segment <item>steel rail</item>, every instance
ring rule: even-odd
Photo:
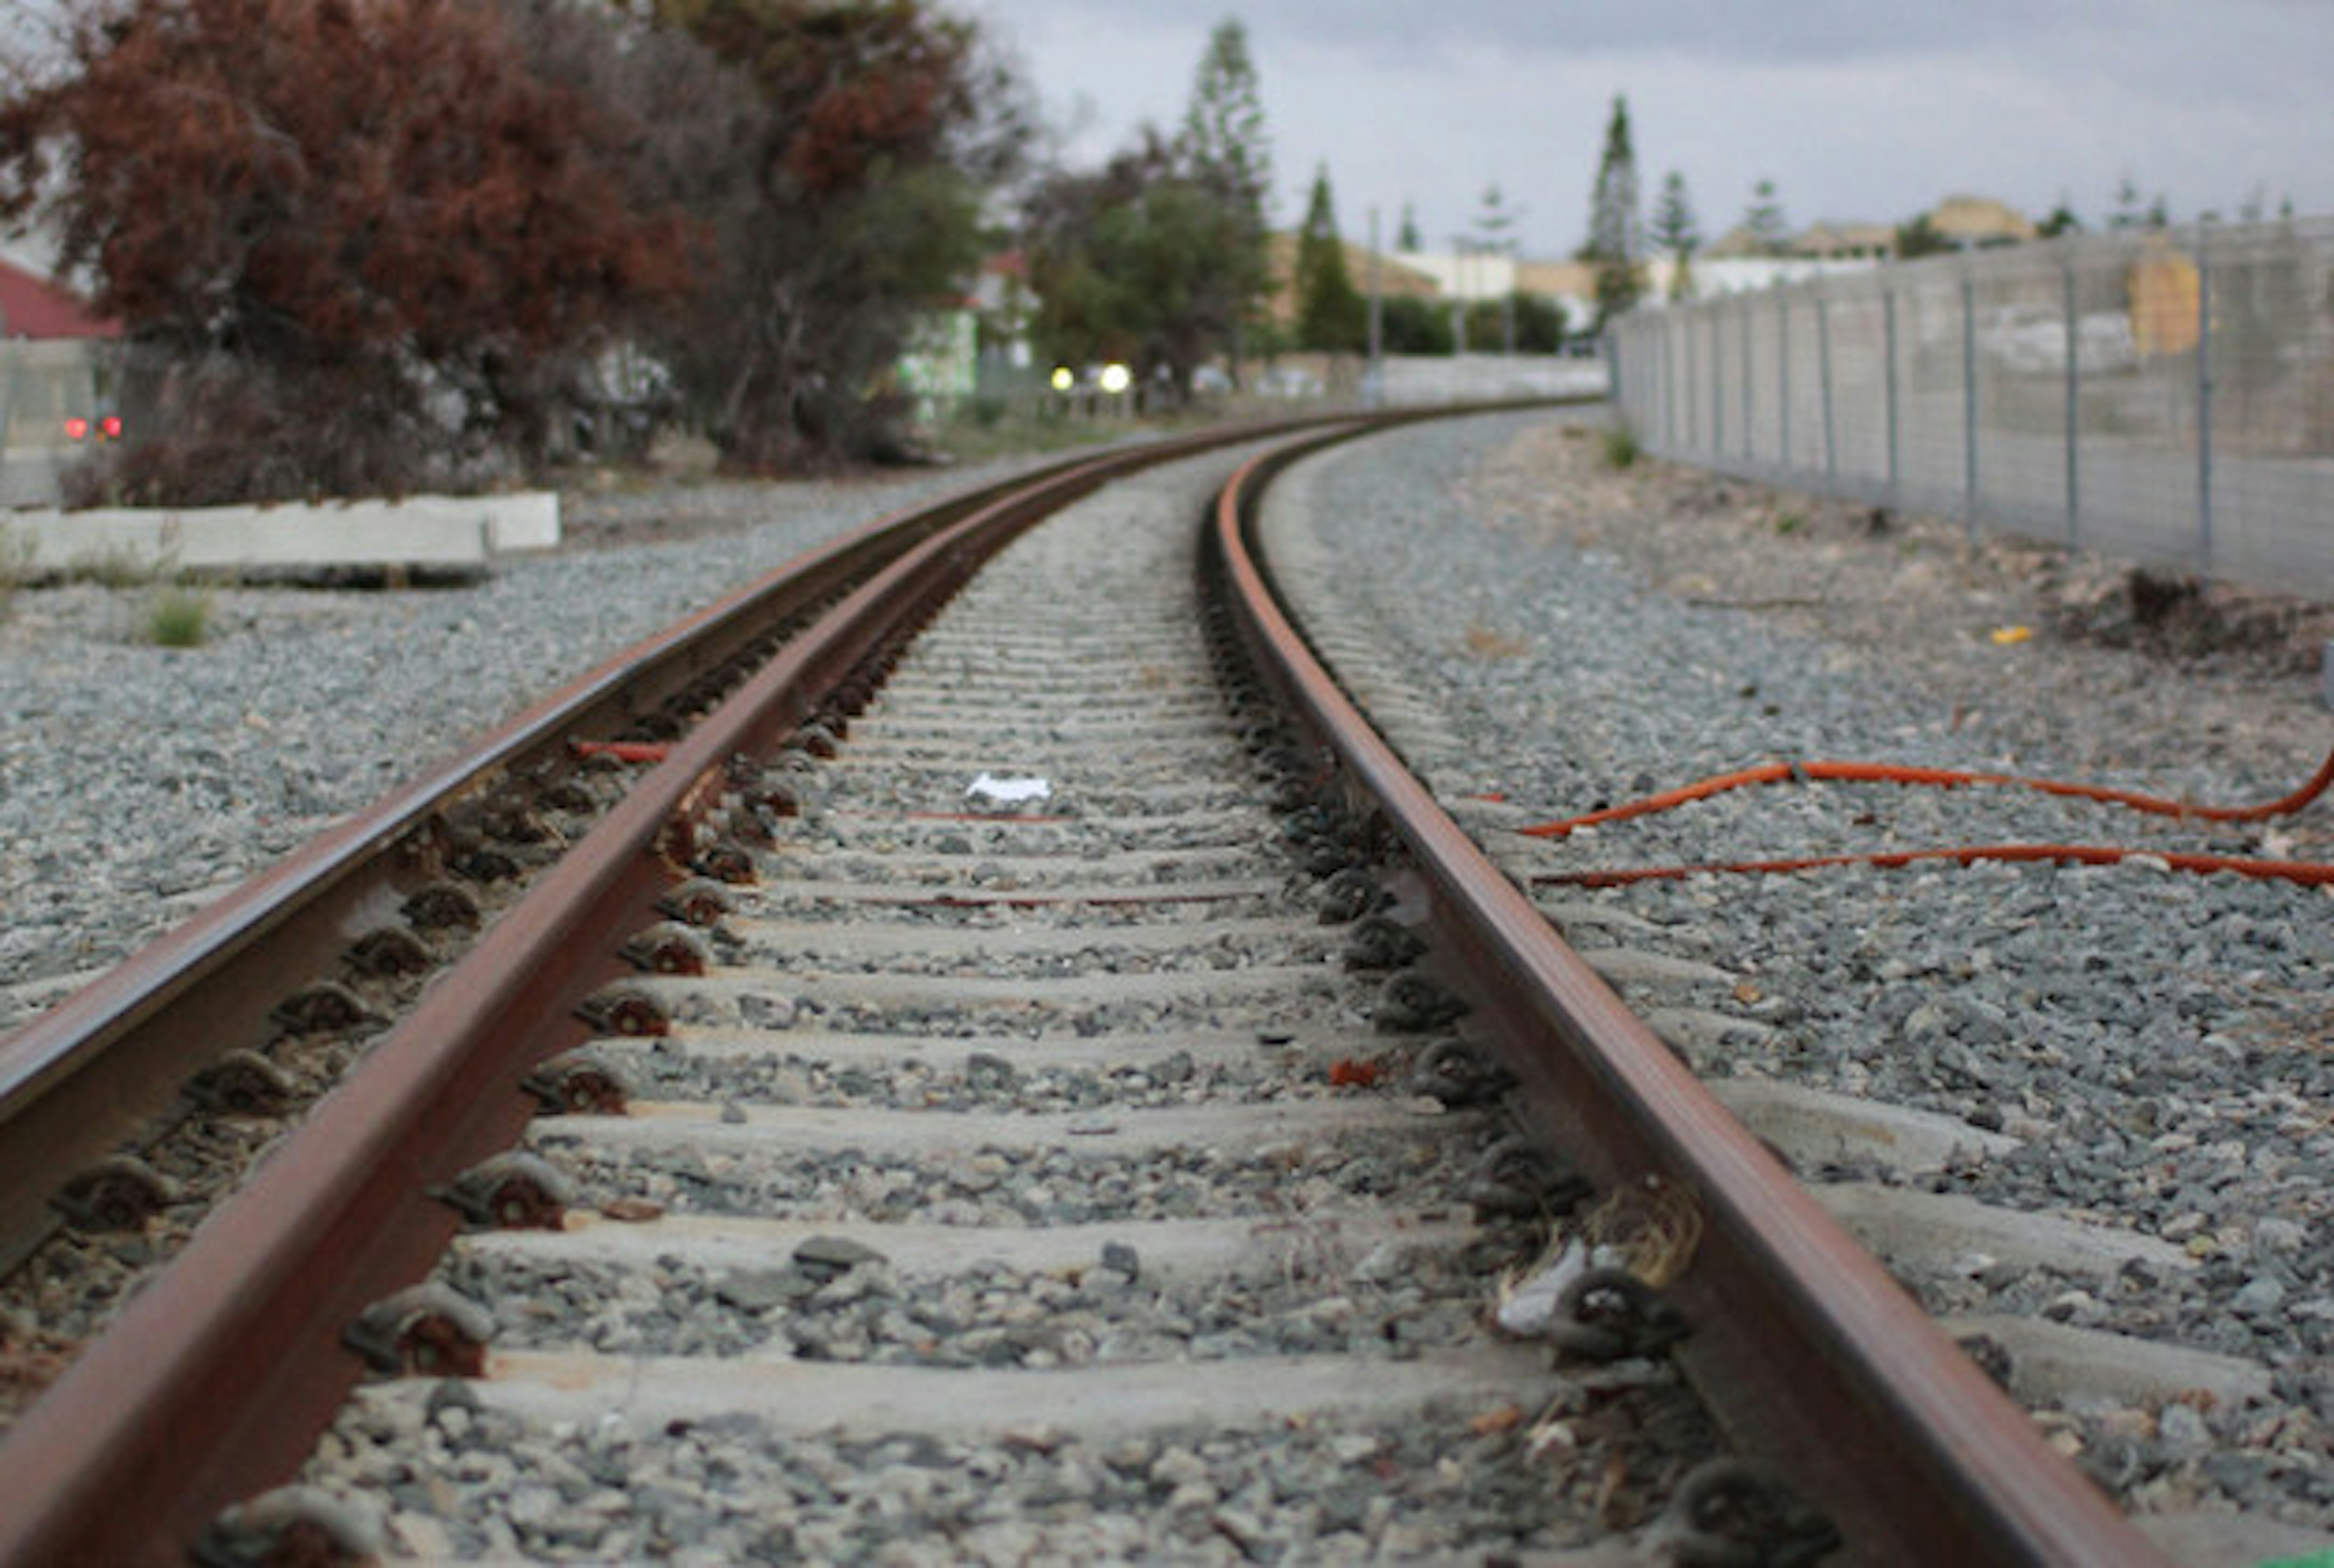
[[[1213,563],[1231,585],[1235,619],[1258,663],[1320,747],[1340,789],[1400,842],[1431,914],[1435,955],[1479,1006],[1471,1020],[1488,1033],[1526,1089],[1552,1142],[1606,1188],[1654,1179],[1689,1198],[1702,1217],[1699,1248],[1667,1295],[1696,1326],[1677,1353],[1729,1429],[1840,1526],[1856,1560],[1912,1564],[2164,1564],[2168,1561],[2075,1466],[2045,1445],[2032,1422],[1702,1086],[1444,812],[1346,697],[1277,602],[1249,538],[1255,499],[1274,472],[1341,436],[1278,448],[1247,465],[1223,493],[1208,538]]]
[[[482,936],[278,1148],[0,1440],[0,1563],[175,1563],[221,1507],[280,1483],[294,1472],[362,1371],[341,1336],[364,1308],[426,1275],[457,1227],[454,1212],[427,1194],[516,1140],[534,1110],[521,1082],[531,1067],[589,1037],[579,1005],[621,973],[620,941],[659,919],[656,901],[682,878],[673,852],[719,803],[732,758],[774,753],[840,684],[867,669],[1020,530],[1122,474],[1205,448],[1286,431],[1278,427],[1222,429],[1073,463],[942,507],[950,518],[861,582],[786,644],[682,738]],[[326,883],[489,765],[464,762],[359,820],[264,882]],[[263,963],[282,938],[272,886],[238,899],[204,931],[157,946]],[[149,954],[130,979],[68,1011],[74,1020],[98,1008],[129,1021],[175,1017],[174,994],[222,980],[151,983],[163,957]],[[616,699],[621,659],[514,722],[505,734],[563,744],[578,713]],[[96,1038],[84,1024],[32,1030],[32,1041]]]
[[[459,803],[504,779],[564,765],[570,738],[615,739],[744,654],[773,627],[833,599],[918,539],[1036,485],[1106,467],[1167,460],[1182,452],[1267,432],[1265,428],[1210,430],[1108,456],[1077,457],[882,518],[805,552],[694,614],[623,650],[429,768],[412,782],[327,831],[0,1040],[0,1272],[14,1267],[57,1228],[48,1198],[70,1178],[171,1110],[187,1079],[232,1049],[267,1036],[269,1012],[294,986],[336,974],[347,947],[369,929],[395,921],[402,896],[429,877],[431,827]]]
[[[424,878],[425,842],[432,821],[494,780],[558,762],[570,737],[605,738],[622,732],[738,656],[768,628],[839,592],[916,537],[989,503],[1025,477],[882,518],[795,557],[696,614],[623,650],[429,768],[412,782],[325,832],[41,1015],[0,1038],[0,1271],[15,1265],[54,1228],[47,1198],[63,1180],[169,1107],[186,1078],[231,1048],[264,1035],[269,1010],[300,978],[334,974],[342,950],[367,928],[395,919],[400,895]]]

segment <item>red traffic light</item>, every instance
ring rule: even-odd
[[[70,417],[64,422],[64,430],[70,439],[78,442],[85,439],[89,434],[90,423],[86,418],[79,417]]]
[[[123,423],[120,416],[107,416],[100,421],[100,429],[105,439],[120,439],[123,432]]]

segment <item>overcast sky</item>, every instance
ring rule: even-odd
[[[1246,24],[1263,95],[1277,178],[1276,224],[1297,221],[1316,165],[1327,163],[1342,234],[1360,242],[1375,206],[1389,245],[1404,202],[1413,204],[1429,249],[1468,229],[1487,184],[1526,212],[1520,229],[1528,255],[1566,255],[1580,244],[1612,97],[1626,94],[1646,210],[1664,173],[1682,172],[1706,240],[1739,221],[1758,179],[1771,178],[1794,228],[1817,220],[1897,222],[1954,193],[1989,194],[2036,216],[2064,200],[2097,227],[2126,174],[2183,222],[2207,209],[2231,218],[2258,187],[2272,213],[2286,197],[2303,216],[2334,215],[2334,0],[1245,0],[1232,6],[1185,5],[1172,0],[943,0],[977,19],[1018,59],[1074,164],[1097,164],[1144,121],[1178,126],[1209,32],[1228,14]]]

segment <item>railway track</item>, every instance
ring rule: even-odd
[[[2161,1559],[1569,948],[1311,669],[1244,553],[1242,518],[1285,452],[1276,450],[1217,502],[1201,575],[1193,526],[1233,457],[1190,454],[1142,477],[1079,470],[865,536],[710,616],[728,648],[661,643],[653,701],[607,671],[512,726],[495,750],[393,803],[275,881],[323,888],[320,917],[254,894],[6,1044],[10,1213],[72,1169],[68,1226],[18,1226],[19,1279],[101,1251],[121,1276],[81,1333],[24,1348],[67,1364],[0,1448],[0,1554],[9,1561],[175,1560],[198,1534],[222,1562],[321,1536],[392,1556],[1307,1556],[1750,1552],[1770,1560],[2135,1562]],[[224,1201],[188,1236],[168,1157],[95,1160],[159,1104],[189,1138],[251,1146]],[[1604,1245],[1550,1327],[1510,1334],[1555,1235]],[[342,978],[285,1004],[319,954]],[[392,972],[341,970],[352,935]],[[1066,505],[975,577],[984,552]],[[262,1491],[294,1474],[331,1502]],[[146,1064],[99,1067],[124,1038]]]

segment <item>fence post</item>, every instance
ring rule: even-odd
[[[2213,568],[2213,380],[2212,371],[2210,225],[2200,221],[2197,230],[2198,328],[2196,341],[2197,366],[2198,529],[2198,570],[2209,579]]]
[[[1895,291],[1884,285],[1884,370],[1886,436],[1887,492],[1891,505],[1901,505],[1901,461],[1898,371],[1898,331]]]
[[[1972,542],[1975,542],[1979,472],[1977,419],[1976,341],[1973,282],[1965,271],[1960,281],[1963,312],[1965,533]]]
[[[2062,309],[2065,345],[2064,438],[2065,449],[2065,501],[2067,522],[2067,542],[2069,547],[2076,545],[2079,529],[2078,449],[2079,422],[2079,328],[2077,287],[2071,254],[2062,265]]]
[[[1755,458],[1754,381],[1752,339],[1752,295],[1746,292],[1741,295],[1741,332],[1742,343],[1742,402],[1743,457],[1747,465]]]
[[[1672,456],[1681,455],[1678,443],[1681,422],[1678,411],[1680,378],[1675,374],[1672,341],[1675,335],[1673,308],[1663,310],[1658,335],[1661,342],[1660,362],[1663,370],[1660,377],[1664,426]]]
[[[1778,359],[1779,393],[1779,447],[1777,466],[1779,472],[1789,473],[1791,466],[1790,348],[1788,293],[1779,285],[1776,290],[1779,354]]]
[[[1709,383],[1712,420],[1711,453],[1713,459],[1722,456],[1724,442],[1724,368],[1722,321],[1719,312],[1714,306],[1705,311],[1697,306],[1698,311],[1708,317],[1712,347]]]
[[[1828,489],[1836,491],[1837,475],[1835,434],[1834,393],[1828,320],[1828,301],[1818,286],[1817,300],[1817,315],[1819,386],[1820,390],[1826,477]]]

